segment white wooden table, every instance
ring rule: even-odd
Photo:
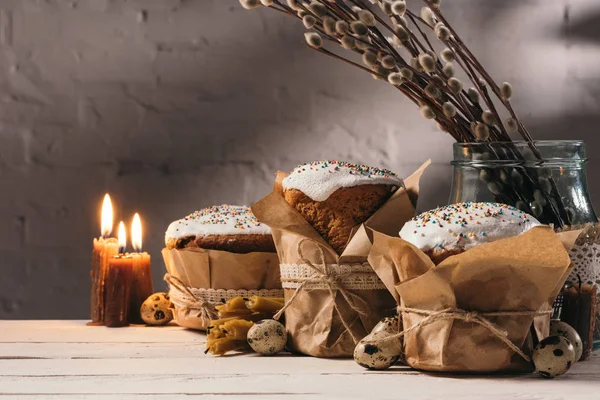
[[[0,321],[0,399],[38,400],[43,399],[188,399],[193,398],[212,399],[234,398],[313,399],[320,398],[343,399],[353,398],[374,399],[496,400],[507,399],[532,400],[585,400],[600,399],[600,354],[596,353],[590,360],[576,364],[566,376],[550,381],[541,379],[532,374],[519,376],[456,376],[424,374],[402,367],[382,372],[365,371],[351,360],[329,360],[287,355],[272,357],[245,355],[218,357],[204,355],[205,335],[173,326],[160,328],[140,327],[116,328],[86,327],[84,321]]]

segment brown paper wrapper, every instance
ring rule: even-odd
[[[357,227],[343,253],[339,256],[311,225],[292,207],[283,198],[280,182],[286,175],[278,173],[273,192],[252,206],[252,210],[257,219],[271,227],[279,258],[280,264],[303,264],[303,258],[316,265],[322,265],[321,250],[324,254],[327,264],[340,264],[365,263],[371,248],[371,241],[366,226],[372,230],[389,234],[397,234],[404,223],[414,216],[419,187],[419,181],[425,169],[429,165],[429,161],[404,181],[405,187],[397,190],[391,198],[362,225]],[[354,310],[341,293],[337,293],[333,299],[327,289],[301,289],[285,311],[285,320],[289,338],[288,347],[293,351],[317,357],[351,357],[356,344],[354,338],[363,338],[384,317],[392,314],[396,307],[393,297],[385,290],[347,290],[353,294],[360,297],[368,306],[363,315]],[[286,303],[295,293],[297,289],[284,289]],[[344,326],[339,314],[349,323],[350,333]],[[298,253],[298,245],[302,241],[302,258]]]
[[[483,313],[507,311],[548,311],[569,274],[571,263],[566,248],[570,248],[576,236],[555,234],[551,227],[537,227],[521,235],[481,245],[449,258],[436,266],[422,251],[404,240],[373,232],[374,243],[369,258],[370,263],[401,306],[420,310],[441,311],[449,308]],[[443,320],[430,323],[407,333],[404,338],[404,350],[407,364],[419,370],[460,372],[531,371],[533,366],[512,350],[484,326],[459,320]],[[507,332],[507,338],[520,348],[526,355],[530,355],[535,341],[548,336],[550,315],[539,316],[498,316],[486,318]],[[404,329],[414,325],[426,317],[413,313],[403,312]]]
[[[164,248],[162,253],[166,266],[167,272],[179,279],[190,288],[207,289],[244,290],[281,289],[279,266],[278,258],[276,253],[255,252],[246,254],[240,254],[222,251],[197,248],[171,249]],[[192,329],[205,330],[207,326],[197,312],[175,307],[174,314],[174,320],[178,325]]]

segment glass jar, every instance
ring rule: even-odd
[[[579,141],[538,141],[530,144],[524,141],[512,142],[468,143],[455,143],[454,148],[454,173],[450,203],[469,201],[490,201],[509,204],[533,215],[543,223],[552,224],[557,228],[598,221],[589,197],[586,176],[585,142]]]
[[[454,172],[450,203],[490,201],[509,204],[535,216],[540,222],[553,225],[557,229],[574,229],[586,224],[592,227],[598,222],[588,192],[586,174],[585,143],[581,141],[538,141],[531,144],[524,141],[515,142],[459,143],[454,144]],[[567,286],[555,304],[555,316],[575,325],[582,337],[590,337],[588,343],[593,342],[595,348],[600,347],[600,327],[596,326],[595,333],[593,325],[600,325],[600,297],[597,298],[597,306],[591,302],[581,300],[592,291],[583,288],[593,288],[595,294],[600,282],[596,277],[600,267],[600,251],[591,251],[589,246],[600,245],[600,235],[595,235],[592,241],[580,237],[571,253],[577,267],[569,278]],[[590,328],[590,319],[582,316],[595,314]]]

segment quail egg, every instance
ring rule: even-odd
[[[271,319],[257,321],[249,330],[247,336],[248,343],[254,351],[262,355],[273,355],[282,351],[285,347],[287,340],[287,333],[285,327],[278,321]]]
[[[361,366],[368,369],[381,370],[389,368],[398,362],[402,353],[402,338],[390,338],[390,336],[399,333],[400,329],[399,316],[394,317],[388,317],[381,320],[373,329],[370,334],[361,340],[355,348],[354,353],[354,360]]]
[[[543,377],[550,379],[563,374],[571,367],[575,360],[575,350],[572,344],[562,336],[549,336],[541,341],[535,348],[533,352],[533,360],[536,372]]]
[[[169,324],[168,323],[173,319],[172,304],[167,293],[162,292],[157,292],[148,297],[141,306],[140,313],[143,320],[146,324],[156,326]]]
[[[583,344],[579,334],[575,329],[568,324],[562,321],[554,320],[550,324],[550,336],[556,336],[554,335],[562,336],[568,340],[573,346],[575,350],[575,362],[579,361],[582,355],[583,351]]]
[[[387,317],[382,319],[372,330],[370,334],[373,335],[391,333],[398,333],[400,330],[400,323],[399,316],[394,316],[392,317]]]

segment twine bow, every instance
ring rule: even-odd
[[[509,316],[523,316],[532,317],[551,314],[553,310],[541,311],[510,311],[488,312],[482,313],[475,311],[467,311],[455,308],[448,308],[438,311],[425,310],[405,307],[399,307],[397,311],[417,314],[425,317],[424,319],[399,333],[385,337],[382,340],[386,341],[400,338],[411,332],[424,326],[435,322],[445,320],[461,320],[470,323],[476,323],[486,328],[496,337],[500,340],[508,347],[520,356],[527,362],[531,362],[531,358],[527,355],[516,345],[508,338],[508,332],[504,330],[487,318]]]
[[[281,278],[282,282],[294,282],[299,284],[292,296],[284,305],[282,309],[274,316],[274,319],[279,319],[290,305],[294,302],[301,291],[304,290],[309,291],[313,289],[305,287],[312,283],[324,283],[326,286],[333,303],[334,308],[338,315],[345,329],[351,336],[355,344],[360,340],[353,333],[351,329],[351,323],[348,323],[342,312],[336,302],[336,294],[340,293],[352,310],[362,316],[367,315],[368,305],[361,297],[345,288],[339,281],[344,275],[337,272],[331,265],[327,263],[325,254],[320,245],[315,242],[320,258],[321,264],[316,265],[303,256],[302,245],[310,239],[302,238],[297,245],[297,252],[301,262],[310,268],[314,272],[309,278]]]
[[[172,302],[185,311],[197,311],[196,316],[201,318],[204,325],[207,326],[210,324],[210,320],[217,318],[217,310],[213,304],[195,295],[185,283],[175,276],[168,273],[164,275],[164,279],[170,286],[170,295]]]

